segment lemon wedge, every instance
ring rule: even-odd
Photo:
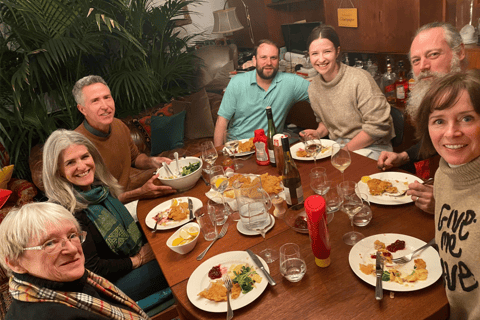
[[[371,180],[371,177],[367,176],[363,176],[361,179],[361,182],[366,183],[370,180]]]
[[[186,231],[188,230],[182,229],[181,229],[179,233],[179,235],[182,239],[186,239],[185,240],[190,238],[192,236]]]
[[[192,237],[196,237],[198,234],[199,233],[197,228],[193,226],[191,228],[190,226],[187,230],[187,231]]]
[[[173,240],[172,245],[173,246],[177,246],[181,244],[184,240],[183,238],[177,238]]]
[[[222,182],[226,180],[226,178],[220,177],[219,179],[218,177],[215,181],[215,184],[216,188],[219,188],[222,183]]]

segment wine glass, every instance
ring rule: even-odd
[[[262,235],[263,239],[263,243],[265,244],[265,249],[259,253],[268,264],[278,259],[278,253],[271,249],[266,246],[266,240],[265,236],[267,229],[272,223],[272,218],[265,206],[264,202],[253,202],[248,204],[248,211],[250,223],[250,228],[258,232]]]
[[[304,139],[305,153],[306,151],[308,157],[313,157],[314,159],[314,164],[316,167],[316,157],[321,150],[322,150],[322,146],[321,141],[317,132],[304,136],[303,141]]]
[[[342,173],[342,181],[346,181],[344,179],[344,172],[347,167],[351,164],[351,159],[350,154],[348,150],[348,147],[346,145],[343,149],[339,144],[336,143],[332,145],[332,152],[331,161],[332,165]]]
[[[363,206],[363,201],[362,197],[357,194],[357,183],[353,181],[344,181],[339,184],[337,188],[339,193],[343,198],[343,202],[341,206],[341,210],[345,212],[348,216],[350,220],[352,228],[352,231],[348,232],[343,235],[343,241],[348,245],[354,245],[359,241],[364,238],[364,235],[358,232],[354,231],[354,227],[353,220],[355,214],[362,210]]]
[[[214,146],[213,141],[206,141],[201,144],[202,156],[202,160],[204,161],[211,166],[214,164],[218,157],[218,154],[216,149]],[[211,171],[208,169],[206,169],[206,172],[208,173]]]
[[[325,168],[321,167],[316,167],[311,170],[310,175],[310,185],[313,191],[317,194],[323,196],[329,191],[331,184],[331,182],[327,180],[327,177]]]
[[[215,221],[217,226],[223,225],[226,221],[229,213],[228,204],[226,204],[223,197],[219,196],[215,197],[212,197],[214,198],[208,200],[208,212]]]
[[[224,144],[226,148],[230,151],[230,155],[233,155],[234,161],[234,166],[235,170],[237,170],[243,166],[243,164],[239,163],[236,158],[236,156],[238,152],[239,141],[235,135],[232,131],[227,129],[224,133]]]
[[[219,165],[215,165],[210,168],[209,177],[210,175],[210,184],[213,190],[214,190],[222,194],[228,186],[228,179],[226,175],[225,174],[223,167]]]

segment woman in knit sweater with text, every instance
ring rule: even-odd
[[[439,168],[435,174],[434,192],[435,204],[435,238],[438,245],[447,297],[450,305],[450,320],[463,319],[480,319],[480,290],[479,286],[480,272],[479,256],[480,230],[479,225],[480,219],[476,216],[480,211],[480,70],[471,70],[465,73],[455,73],[436,80],[421,102],[416,120],[417,134],[422,140],[420,154],[430,156],[436,150],[441,157]]]
[[[326,25],[322,25],[312,30],[307,42],[311,63],[319,75],[314,78],[308,90],[311,105],[319,123],[317,130],[318,136],[323,137],[329,134],[329,138],[338,142],[344,142],[350,151],[365,148],[372,150],[369,157],[377,160],[382,150],[391,151],[392,147],[390,141],[395,135],[388,102],[369,73],[363,70],[347,66],[339,62],[340,52],[340,41],[333,27]],[[302,136],[315,134],[314,130],[305,130]]]

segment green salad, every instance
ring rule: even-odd
[[[255,281],[250,277],[258,273],[250,267],[247,267],[243,266],[241,270],[238,274],[234,271],[235,278],[233,279],[233,283],[238,283],[242,289],[242,293],[245,294],[251,291],[254,287],[253,285]]]
[[[196,171],[200,166],[200,162],[195,162],[197,163],[191,163],[187,166],[184,166],[182,169],[181,175],[184,176],[186,176]]]

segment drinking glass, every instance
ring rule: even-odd
[[[354,226],[353,219],[355,215],[363,208],[363,201],[362,197],[357,194],[357,186],[356,182],[352,181],[342,181],[338,186],[338,191],[343,198],[343,202],[341,206],[341,210],[345,212],[348,216],[351,222],[352,230],[343,235],[343,242],[349,245],[354,245],[359,241],[364,238],[364,235],[358,232],[354,231]]]
[[[310,175],[310,185],[313,191],[317,194],[323,196],[329,191],[331,184],[331,182],[327,180],[327,177],[325,168],[321,167],[315,167],[311,170]]]
[[[217,226],[219,226],[223,225],[226,221],[229,213],[228,204],[225,203],[224,198],[219,196],[220,197],[212,197],[214,198],[208,200],[208,211],[209,213],[215,221]]]
[[[214,190],[220,193],[223,193],[228,186],[228,179],[226,175],[225,174],[223,167],[219,165],[215,165],[210,168],[209,177],[210,175],[210,184],[213,190]]]
[[[282,245],[280,249],[280,271],[283,276],[288,280],[292,282],[297,282],[302,279],[306,272],[306,264],[300,253],[300,249],[298,245],[294,243],[287,243]]]
[[[363,200],[363,204],[362,208],[354,217],[353,222],[356,226],[361,227],[368,225],[371,220],[373,215],[370,206],[370,201],[369,203],[367,194],[357,192],[358,196],[360,196]]]
[[[343,149],[339,144],[336,143],[332,145],[332,152],[331,161],[332,165],[342,173],[342,181],[344,181],[344,172],[347,167],[351,164],[351,159],[350,154],[348,150],[348,147],[346,145]]]
[[[343,197],[339,194],[337,186],[333,184],[334,183],[330,181],[330,185],[332,186],[329,190],[324,196],[326,203],[326,210],[327,214],[332,214],[340,209],[341,206],[343,202]]]
[[[303,137],[304,142],[305,152],[306,152],[308,157],[313,157],[315,166],[316,166],[316,157],[318,154],[322,149],[322,145],[318,133],[315,132],[310,134]]]
[[[239,139],[233,134],[231,130],[227,129],[224,133],[224,144],[226,148],[230,151],[230,155],[233,155],[234,160],[234,167],[236,171],[244,165],[237,161],[236,156],[238,152]]]
[[[278,254],[273,250],[267,247],[265,238],[266,230],[272,222],[273,217],[269,213],[266,208],[264,202],[252,202],[248,204],[248,227],[245,224],[244,216],[242,212],[241,213],[242,222],[246,227],[259,232],[262,236],[265,249],[259,253],[268,264],[278,259]]]
[[[216,149],[212,141],[206,141],[201,144],[202,156],[202,160],[204,161],[211,166],[214,164],[218,157],[218,154]],[[206,171],[208,173],[211,171],[207,168]]]
[[[205,241],[211,241],[215,239],[217,235],[216,221],[215,220],[205,207],[202,207],[195,212],[196,221],[200,226],[201,232],[203,233]]]

